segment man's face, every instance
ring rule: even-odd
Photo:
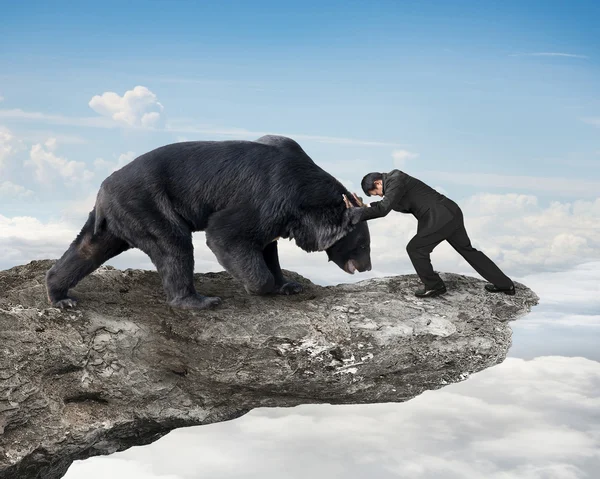
[[[383,187],[382,180],[377,180],[374,182],[375,188],[371,190],[369,190],[369,194],[372,196],[383,196]]]

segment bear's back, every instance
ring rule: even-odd
[[[299,167],[309,168],[313,169],[318,167],[304,151],[297,142],[289,138],[273,135],[266,135],[255,141],[234,140],[220,141],[192,141],[175,143],[159,147],[140,156],[113,174],[123,171],[124,174],[139,174],[143,176],[153,173],[158,174],[172,174],[181,171],[188,173],[200,169],[207,173],[211,173],[218,177],[224,174],[231,174],[236,169],[255,169],[275,173],[277,170],[291,168],[295,170]]]
[[[219,209],[244,197],[269,194],[282,195],[284,190],[288,194],[306,196],[307,191],[336,181],[333,177],[317,166],[295,140],[268,134],[255,141],[232,140],[226,141],[195,141],[174,143],[157,148],[138,157],[103,180],[102,187],[112,194],[119,194],[154,195],[158,192],[163,192],[173,200],[185,197],[207,202]]]

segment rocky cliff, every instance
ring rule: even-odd
[[[202,293],[223,298],[221,308],[202,312],[174,310],[166,305],[159,277],[155,272],[103,267],[80,283],[72,292],[81,301],[76,309],[63,311],[48,306],[43,277],[53,261],[36,261],[0,273],[0,479],[61,478],[74,460],[110,453],[151,442],[177,427],[214,423],[238,417],[254,408],[268,406],[288,407],[306,403],[371,403],[408,400],[426,390],[439,388],[503,361],[510,345],[511,332],[508,322],[526,314],[539,298],[519,282],[516,296],[493,295],[483,291],[483,281],[471,277],[441,273],[450,291],[444,296],[421,301],[412,294],[420,284],[416,275],[398,276],[320,288],[294,273],[287,274],[305,285],[305,293],[297,296],[251,297],[227,273],[197,274],[196,285]]]

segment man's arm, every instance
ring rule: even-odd
[[[405,194],[406,190],[398,178],[391,177],[387,182],[384,197],[381,201],[371,203],[368,208],[362,208],[360,220],[362,221],[386,216],[391,211],[394,204]]]

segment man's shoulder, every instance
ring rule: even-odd
[[[403,171],[398,169],[395,169],[390,171],[387,175],[388,181],[389,179],[398,180],[404,180],[412,177]]]

